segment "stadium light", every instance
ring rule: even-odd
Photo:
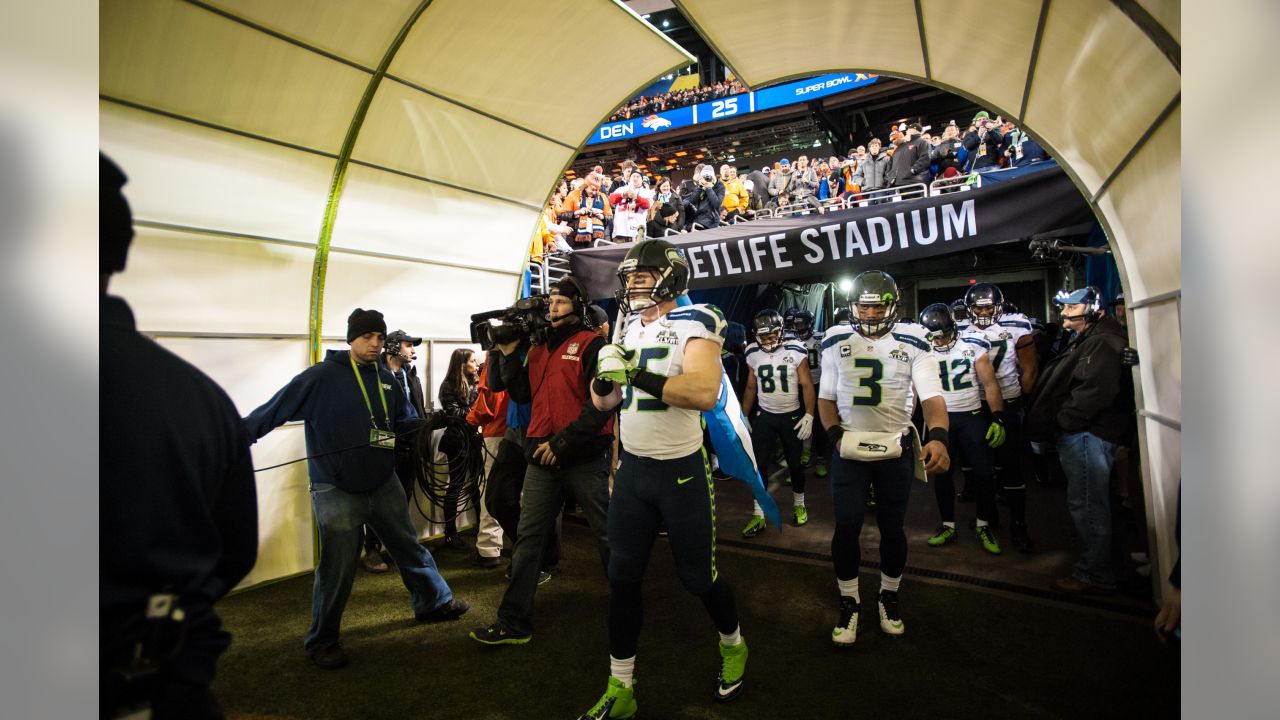
[[[662,27],[664,28],[668,28],[670,24],[668,20],[664,19],[662,22]]]
[[[851,279],[846,278],[839,281],[839,289],[847,295],[851,291],[853,284]]]

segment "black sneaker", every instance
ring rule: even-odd
[[[491,646],[504,645],[516,645],[529,643],[532,635],[520,635],[509,632],[496,623],[487,627],[474,629],[469,634],[470,638],[482,644]]]
[[[467,612],[470,606],[468,602],[455,597],[445,604],[431,611],[414,615],[417,621],[423,623],[432,623],[455,620]]]
[[[500,559],[498,556],[488,557],[482,556],[477,552],[472,554],[470,559],[472,564],[484,569],[496,569],[500,564]]]
[[[878,603],[881,629],[886,633],[892,635],[902,635],[905,631],[905,627],[900,615],[898,607],[898,593],[894,591],[881,590],[879,596]]]
[[[346,666],[350,659],[350,654],[339,642],[329,646],[313,648],[307,651],[308,658],[311,663],[322,669],[329,670],[335,670]]]
[[[1029,536],[1025,522],[1015,522],[1011,524],[1010,533],[1010,538],[1013,545],[1018,551],[1025,553],[1031,553],[1034,549],[1033,543]]]
[[[473,547],[460,535],[454,534],[452,535],[446,535],[440,543],[437,549],[454,553],[465,553],[473,551]]]

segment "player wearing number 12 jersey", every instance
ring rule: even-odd
[[[759,311],[753,320],[753,333],[757,341],[747,347],[745,358],[751,370],[742,406],[744,414],[750,417],[753,405],[759,404],[759,412],[752,420],[752,444],[755,451],[757,465],[765,476],[777,441],[781,441],[792,483],[794,507],[793,520],[798,527],[809,522],[805,503],[805,475],[801,457],[803,441],[811,435],[815,408],[815,395],[809,372],[806,349],[794,339],[783,339],[783,318],[776,310]],[[757,536],[765,527],[764,511],[756,502],[753,515],[743,532],[744,537]]]
[[[950,308],[939,303],[927,306],[921,313],[920,323],[928,332],[948,412],[950,446],[963,453],[973,468],[973,488],[977,499],[975,533],[986,551],[999,555],[1003,551],[989,523],[996,513],[992,449],[1004,444],[1006,433],[1002,400],[989,354],[989,343],[978,334],[960,334]],[[932,477],[942,524],[928,542],[930,546],[937,547],[954,541],[956,537],[954,476],[960,468],[953,466],[950,471]],[[985,394],[990,410],[990,421],[982,405],[979,394]]]
[[[877,499],[876,516],[880,537],[881,580],[878,601],[881,630],[891,635],[901,635],[905,629],[899,610],[898,591],[908,552],[904,524],[911,482],[921,461],[929,474],[948,470],[948,418],[937,369],[924,328],[911,323],[898,324],[898,289],[892,277],[878,270],[858,274],[851,291],[851,328],[829,329],[822,351],[823,379],[819,400],[819,413],[834,448],[831,471],[832,499],[836,520],[832,551],[840,597],[839,619],[832,633],[832,642],[841,647],[851,646],[856,639],[859,598],[857,574],[860,562],[859,540],[868,488],[874,487]],[[911,418],[917,396],[921,402],[928,433],[919,458],[916,454]]]
[[[721,667],[713,695],[719,701],[733,700],[742,688],[748,649],[740,632],[733,592],[717,570],[715,551],[715,491],[704,450],[701,412],[717,405],[722,381],[721,352],[727,324],[719,309],[710,305],[677,306],[676,299],[685,293],[690,272],[683,254],[666,240],[651,240],[633,245],[619,267],[619,307],[630,317],[620,343],[602,347],[592,391],[598,409],[619,408],[621,449],[608,515],[610,604],[609,619],[610,676],[604,695],[580,719],[629,718],[635,716],[634,670],[643,606],[640,586],[660,526],[666,527],[679,578],[687,590],[701,599],[718,631]]]

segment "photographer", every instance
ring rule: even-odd
[[[715,170],[709,165],[702,165],[693,183],[683,184],[681,190],[687,216],[691,223],[696,223],[703,228],[712,228],[720,225],[720,212],[726,193],[724,184],[716,179]]]
[[[551,325],[544,341],[533,345],[523,363],[516,353],[520,340],[500,344],[502,382],[513,401],[530,401],[532,405],[525,446],[529,463],[524,482],[522,505],[511,566],[511,580],[493,624],[471,631],[470,638],[487,645],[522,644],[531,639],[534,596],[547,540],[564,505],[567,493],[581,506],[599,545],[602,562],[607,566],[606,518],[608,499],[609,452],[613,429],[613,414],[596,409],[589,392],[598,354],[605,341],[586,323],[588,299],[584,287],[571,276],[564,277],[550,292],[547,317]]]
[[[1000,132],[1002,121],[999,117],[993,122],[986,111],[981,111],[976,114],[968,131],[963,138],[962,143],[967,153],[967,164],[966,171],[975,171],[998,165],[1003,149],[1004,140]]]

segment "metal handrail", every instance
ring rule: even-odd
[[[953,177],[933,181],[929,187],[929,195],[932,196],[946,192],[967,191],[982,186],[982,178],[980,173],[972,173],[965,175],[957,175]]]

